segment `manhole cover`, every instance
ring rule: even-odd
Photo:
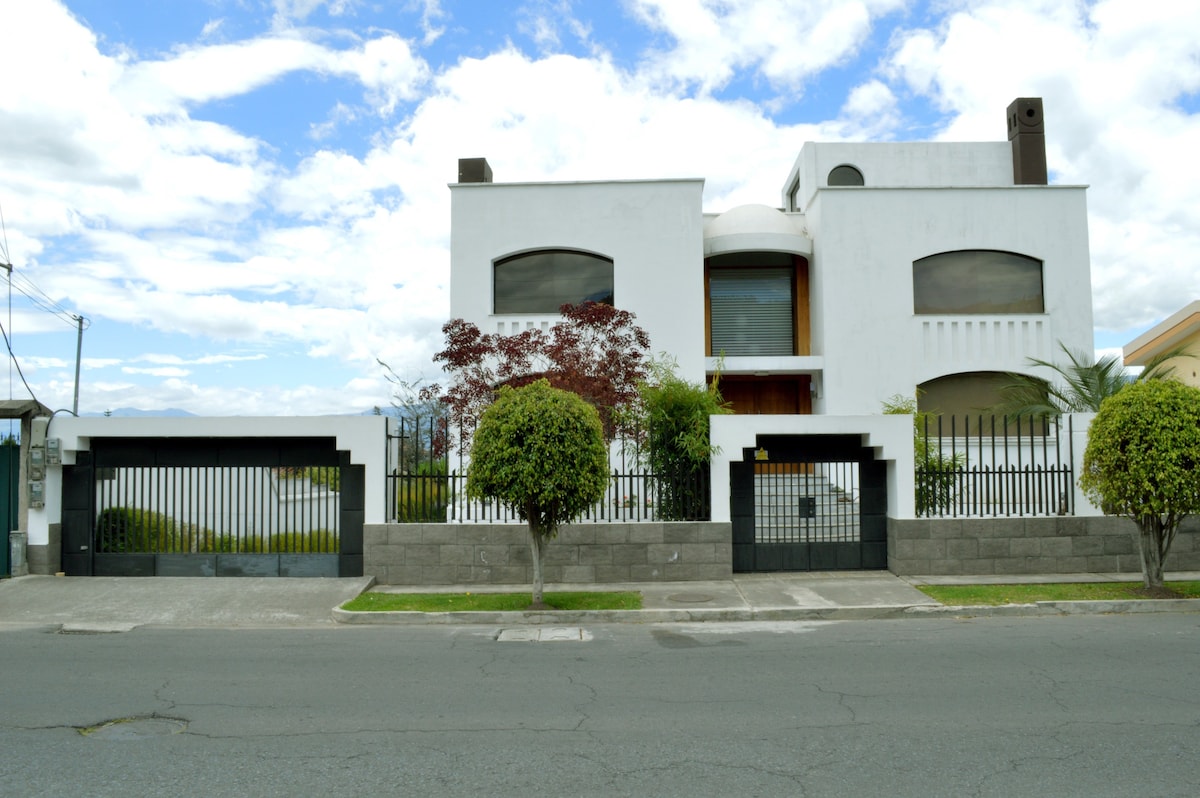
[[[713,601],[714,597],[710,595],[699,593],[680,593],[668,595],[668,600],[683,603],[703,603]]]
[[[187,728],[187,722],[181,719],[157,717],[137,717],[115,720],[89,727],[79,729],[80,733],[87,737],[108,740],[134,740],[158,736],[164,736],[181,733]]]

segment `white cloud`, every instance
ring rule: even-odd
[[[797,90],[811,76],[854,55],[871,30],[872,20],[904,6],[904,0],[630,0],[629,5],[642,22],[672,38],[673,47],[650,54],[650,69],[668,81],[698,86],[703,93],[721,89],[742,69],[753,68],[774,85]]]
[[[22,80],[7,83],[0,118],[0,185],[13,257],[53,298],[104,324],[193,336],[205,342],[207,356],[146,355],[89,359],[90,368],[150,370],[120,382],[84,384],[82,401],[96,407],[180,407],[203,413],[341,412],[385,403],[390,392],[374,361],[378,356],[406,376],[440,377],[430,359],[448,310],[449,184],[459,157],[488,156],[499,181],[704,177],[706,210],[778,201],[784,175],[804,141],[904,137],[914,94],[945,115],[941,138],[1001,140],[1004,108],[1016,95],[1045,97],[1051,169],[1057,182],[1089,183],[1097,323],[1115,329],[1150,324],[1197,295],[1192,254],[1200,247],[1200,179],[1193,155],[1200,130],[1180,100],[1200,90],[1200,7],[1114,0],[1087,5],[1039,0],[945,1],[902,18],[903,0],[628,0],[624,7],[645,26],[653,46],[627,67],[616,65],[566,0],[533,0],[518,7],[544,56],[479,39],[435,74],[415,48],[439,40],[448,16],[436,0],[415,0],[404,8],[421,16],[405,34],[351,25],[366,3],[278,0],[269,31],[234,40],[233,10],[166,54],[145,60],[108,42],[102,55],[95,35],[55,2],[37,0],[0,7],[10,62],[23,64]],[[330,107],[310,109],[295,138],[313,150],[296,156],[238,126],[191,118],[206,103],[246,99],[256,90],[296,75],[351,84]],[[835,68],[861,58],[865,40],[887,15],[905,22],[877,71],[861,70],[822,90],[842,103],[836,118],[784,126],[769,117]],[[354,372],[342,385],[216,387],[202,379],[284,350],[313,373],[294,382],[318,383],[323,363]],[[38,352],[47,396],[70,405],[72,360]],[[17,349],[62,326],[55,318],[17,314]],[[758,101],[713,98],[748,82],[770,95]],[[335,136],[371,124],[365,150],[346,147]],[[578,41],[588,56],[561,54]],[[341,28],[319,30],[332,16]]]
[[[190,370],[174,367],[138,367],[126,366],[121,369],[122,373],[137,375],[146,375],[158,377],[186,377],[191,373]]]
[[[1113,0],[1088,6],[1044,0],[965,4],[935,29],[914,29],[897,36],[888,74],[919,94],[925,94],[952,117],[939,137],[951,140],[998,139],[1005,134],[1002,111],[1017,96],[1041,96],[1045,103],[1048,164],[1055,182],[1088,184],[1095,319],[1097,328],[1116,331],[1140,329],[1166,316],[1197,295],[1192,254],[1200,247],[1200,169],[1194,153],[1200,137],[1200,117],[1181,110],[1179,100],[1200,90],[1200,5]]]

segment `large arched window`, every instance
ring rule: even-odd
[[[567,250],[541,250],[504,258],[494,263],[494,314],[521,314],[526,313],[549,314],[557,313],[563,304],[577,304],[587,301],[610,304],[614,302],[613,273],[613,260],[589,253]]]
[[[913,262],[914,312],[918,314],[970,314],[1043,313],[1044,309],[1042,262],[1034,258],[1008,252],[988,250],[962,250],[937,254]]]

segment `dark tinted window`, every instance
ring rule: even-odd
[[[1042,261],[1013,253],[987,250],[965,250],[938,254],[913,262],[914,310],[915,314],[968,314],[1043,313]]]
[[[543,250],[510,257],[494,263],[494,314],[557,313],[563,304],[577,304],[587,301],[610,304],[614,301],[612,260],[587,253],[564,250]]]
[[[841,165],[836,167],[829,173],[827,181],[829,186],[865,186],[863,175],[857,168],[847,165]]]

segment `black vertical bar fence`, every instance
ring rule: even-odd
[[[754,462],[755,543],[853,543],[860,541],[859,462],[781,462]]]
[[[466,493],[467,456],[459,444],[464,435],[452,429],[445,419],[430,417],[401,417],[391,427],[388,435],[387,520],[400,523],[513,523],[521,520],[498,501],[469,498]],[[657,475],[640,466],[641,458],[636,435],[610,446],[611,475],[604,497],[584,513],[580,522],[628,522],[670,520],[708,520],[711,516],[710,472],[707,468],[684,474]]]
[[[1074,515],[1072,418],[1049,417],[968,416],[926,417],[917,438],[916,487],[916,512],[919,517],[986,517]]]
[[[337,467],[149,467],[101,468],[96,483],[98,517],[96,543],[98,553],[339,553],[340,473]]]

